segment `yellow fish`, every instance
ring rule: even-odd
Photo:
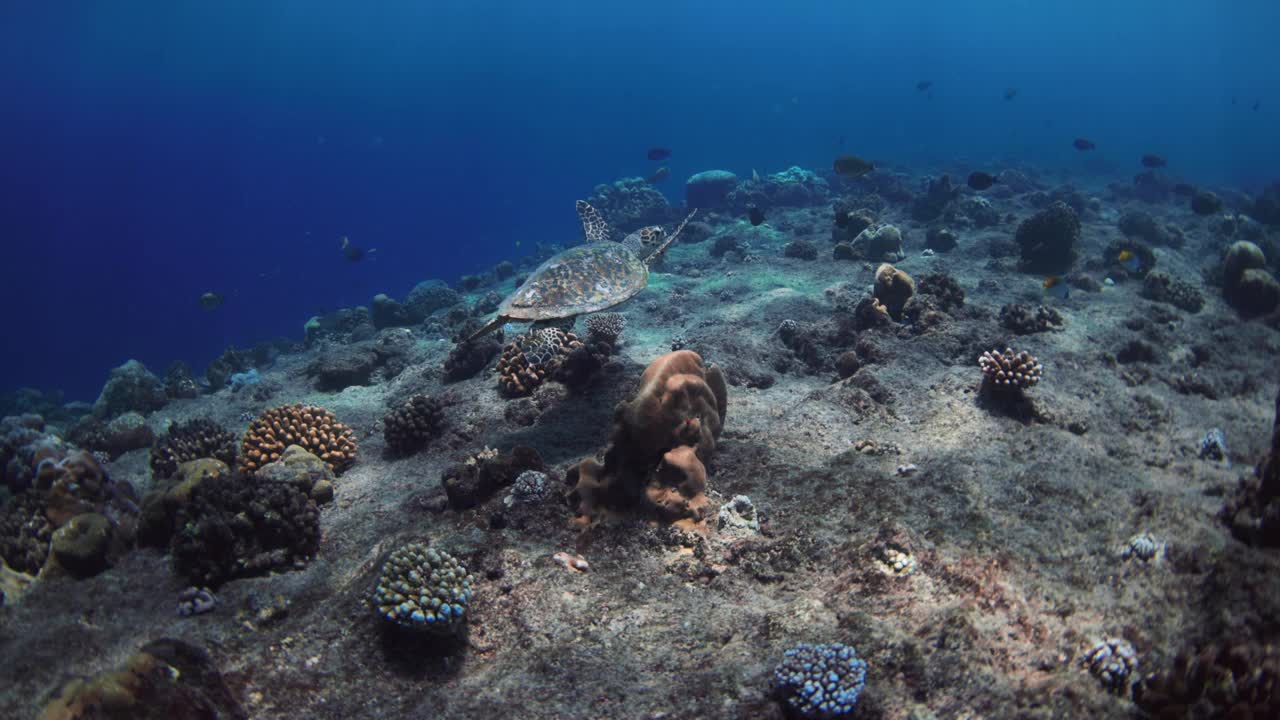
[[[1118,263],[1128,271],[1136,273],[1141,269],[1141,259],[1133,252],[1129,250],[1122,250],[1117,257]]]

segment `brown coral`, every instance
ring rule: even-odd
[[[266,410],[249,425],[241,444],[240,470],[247,474],[252,474],[265,465],[280,459],[289,445],[297,445],[323,460],[339,475],[355,463],[357,446],[350,428],[338,421],[332,412],[321,407],[299,403]]]
[[[1024,390],[1037,384],[1042,377],[1043,367],[1035,357],[1024,351],[1015,353],[1012,349],[1006,348],[1003,352],[996,350],[984,352],[979,361],[986,382],[1000,390]]]
[[[504,348],[497,365],[500,388],[507,397],[517,397],[529,394],[556,371],[564,359],[574,350],[583,346],[575,334],[555,327],[545,327],[521,336]]]
[[[637,508],[668,521],[702,521],[710,509],[705,493],[706,471],[704,464],[713,455],[727,407],[727,392],[723,376],[717,366],[704,366],[701,356],[682,349],[657,358],[646,370],[632,399],[620,405],[615,416],[615,428],[602,462],[590,457],[569,470],[569,482],[575,486],[570,497],[585,520],[596,520],[607,512]]]

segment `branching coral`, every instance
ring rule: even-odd
[[[340,474],[356,462],[357,445],[350,428],[338,421],[331,411],[317,406],[298,403],[269,409],[251,423],[242,441],[241,448],[240,469],[247,474],[251,474],[266,464],[280,459],[288,446],[297,445],[327,462],[336,474]]]
[[[436,632],[454,632],[463,625],[472,595],[474,580],[462,563],[448,553],[414,541],[392,552],[384,564],[376,587],[370,601],[381,617],[402,627],[414,630],[428,630]]]
[[[153,478],[170,478],[182,463],[202,458],[216,459],[230,466],[235,464],[236,452],[235,436],[211,420],[199,418],[185,422],[173,424],[151,449],[150,462]]]
[[[611,510],[639,509],[669,521],[702,521],[710,510],[705,494],[706,470],[704,464],[713,456],[727,407],[727,393],[724,378],[717,366],[706,367],[698,354],[683,349],[658,358],[645,370],[633,399],[618,406],[613,434],[602,462],[594,458],[585,459],[569,471],[569,481],[575,485],[570,497],[586,520],[594,520]]]
[[[179,508],[171,548],[175,569],[193,584],[215,586],[232,579],[300,565],[317,551],[320,539],[319,510],[302,490],[288,482],[261,482],[254,478],[234,475],[205,478],[193,491],[189,502]]]
[[[996,350],[984,352],[979,361],[985,380],[997,389],[1021,391],[1036,385],[1042,377],[1043,367],[1037,359],[1025,351],[1016,353],[1007,347],[1003,352]]]

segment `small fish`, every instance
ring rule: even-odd
[[[1091,141],[1084,138],[1076,138],[1073,142],[1073,147],[1080,151],[1085,151],[1094,150],[1097,146]]]
[[[648,184],[655,184],[664,180],[670,176],[670,171],[668,167],[662,166],[655,171],[652,175],[645,179]]]
[[[1252,105],[1252,109],[1253,111],[1257,111],[1260,107],[1260,100],[1258,100]]]
[[[1151,168],[1158,168],[1167,166],[1167,161],[1161,156],[1153,154],[1146,154],[1141,157],[1141,162],[1144,167]]]
[[[761,182],[761,177],[756,169],[752,168],[752,180],[755,184]]]
[[[198,302],[200,307],[207,311],[213,311],[220,307],[224,302],[225,298],[220,294],[213,292],[205,292],[199,298]]]
[[[1142,265],[1140,257],[1135,253],[1127,249],[1121,251],[1117,257],[1118,263],[1126,270],[1131,273],[1136,273],[1140,271]]]
[[[974,190],[981,191],[988,189],[994,184],[998,182],[998,178],[985,172],[979,171],[975,171],[969,175],[967,182],[968,186]]]
[[[748,216],[750,221],[753,226],[758,226],[765,222],[766,218],[763,212],[757,207],[753,205],[749,207]]]
[[[376,252],[376,248],[368,250],[352,244],[347,236],[342,236],[340,249],[345,257],[351,262],[358,262],[362,260],[369,254]]]
[[[915,87],[918,92],[923,92],[929,90],[932,86],[934,82],[927,80],[923,80],[916,83]]]
[[[659,161],[667,159],[672,155],[672,151],[668,148],[655,146],[650,148],[647,153],[647,158],[652,161]]]
[[[1006,102],[1013,99],[1018,95],[1018,89],[1014,88],[1009,88],[1004,91],[1003,98]]]
[[[875,169],[873,164],[853,155],[840,155],[834,161],[833,168],[836,173],[847,177],[860,177],[870,172]]]
[[[1048,295],[1055,298],[1064,300],[1068,298],[1070,294],[1070,289],[1068,283],[1059,276],[1053,275],[1047,278],[1043,283],[1044,292]]]

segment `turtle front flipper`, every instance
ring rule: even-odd
[[[608,225],[598,211],[586,201],[578,200],[576,204],[577,211],[582,224],[584,236],[587,242],[606,242],[610,240],[611,233]]]
[[[645,266],[650,266],[659,259],[678,237],[688,223],[696,214],[698,210],[695,208],[690,213],[677,227],[673,233],[655,250],[649,256],[644,259]]]

